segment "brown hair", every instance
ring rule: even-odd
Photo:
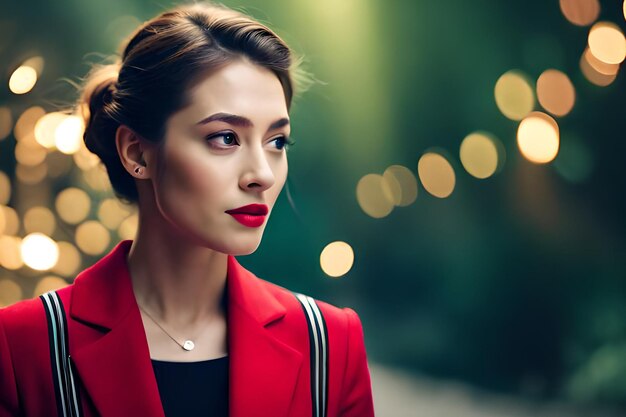
[[[139,200],[134,178],[125,169],[120,161],[115,142],[116,129],[123,124],[148,141],[157,144],[163,140],[166,120],[173,113],[189,104],[188,90],[201,75],[225,65],[235,59],[243,57],[274,72],[282,85],[288,110],[294,94],[294,71],[299,63],[295,61],[289,48],[282,39],[269,28],[240,12],[228,8],[220,4],[198,3],[173,8],[144,23],[129,37],[120,59],[111,64],[95,66],[85,79],[77,106],[85,121],[84,141],[89,150],[99,156],[106,169],[116,197],[133,204]]]

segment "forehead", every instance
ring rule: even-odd
[[[263,122],[270,119],[274,120],[279,117],[287,117],[288,113],[283,88],[278,78],[271,70],[244,60],[236,60],[200,78],[189,90],[190,105],[185,109],[187,117],[198,117],[197,121],[215,112],[225,112],[239,115]]]

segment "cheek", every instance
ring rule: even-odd
[[[202,210],[212,203],[220,203],[219,195],[225,193],[227,178],[227,170],[221,169],[217,161],[208,161],[199,154],[190,153],[185,155],[172,155],[166,159],[166,163],[155,185],[155,193],[159,204],[163,210],[168,211],[183,206],[185,210],[191,213],[196,210]]]

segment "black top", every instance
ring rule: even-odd
[[[152,360],[153,367],[155,374],[163,407],[166,417],[214,416],[219,417],[228,417],[228,372],[229,356],[219,358],[194,362],[175,362]]]

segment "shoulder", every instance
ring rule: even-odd
[[[282,304],[287,308],[289,314],[297,313],[301,314],[303,311],[302,303],[296,298],[298,293],[284,287],[261,278],[258,278],[264,287]],[[334,325],[346,325],[351,316],[357,315],[351,308],[338,306],[318,299],[307,294],[301,294],[315,302],[327,322],[329,321]]]

